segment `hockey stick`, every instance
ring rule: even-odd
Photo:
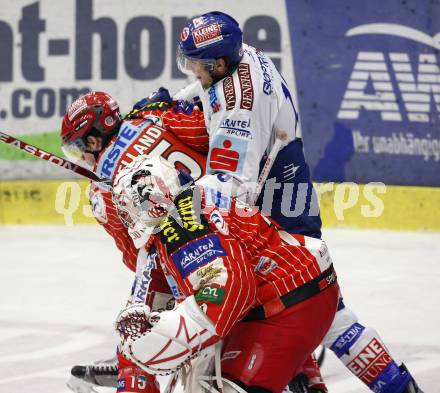
[[[68,170],[70,170],[81,175],[82,176],[94,181],[102,182],[107,183],[111,181],[105,178],[101,178],[91,170],[75,164],[68,160],[62,158],[16,138],[2,132],[0,132],[0,141],[1,141],[18,149],[26,152],[32,155],[50,162],[53,164],[60,166]]]
[[[326,349],[324,346],[320,346],[320,352],[317,359],[318,366],[321,366],[323,363],[325,359]]]
[[[279,152],[284,146],[286,142],[287,134],[281,130],[276,130],[276,139],[274,144],[268,156],[261,172],[259,176],[255,192],[252,196],[250,203],[251,206],[255,204],[258,198],[261,193],[270,171]]]

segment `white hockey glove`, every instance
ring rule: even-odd
[[[132,339],[139,337],[150,329],[152,325],[149,319],[153,320],[158,313],[151,313],[150,306],[140,303],[135,303],[128,306],[119,313],[115,322],[115,327],[121,338],[122,343],[128,339]]]
[[[120,314],[121,318],[118,317],[117,330],[124,333],[124,337],[121,350],[123,355],[148,373],[164,375],[175,372],[205,347],[218,341],[213,324],[196,303],[194,296],[189,296],[173,310],[156,313],[153,317],[146,309],[142,310],[129,307]],[[134,319],[131,324],[131,315]]]

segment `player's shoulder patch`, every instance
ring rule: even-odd
[[[228,111],[234,109],[237,100],[236,95],[233,77],[231,76],[227,76],[223,81],[223,92],[226,104],[226,110]]]
[[[247,63],[240,63],[237,68],[238,79],[240,86],[240,108],[251,111],[253,109],[254,99],[254,90],[252,78],[250,69],[250,65]]]
[[[183,279],[186,277],[192,272],[201,267],[206,265],[219,257],[227,255],[223,247],[219,238],[216,234],[210,234],[194,240],[186,244],[170,255],[176,267],[179,271]]]

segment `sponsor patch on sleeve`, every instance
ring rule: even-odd
[[[198,290],[202,287],[208,284],[216,284],[221,286],[225,286],[227,282],[228,276],[227,270],[221,258],[218,258],[213,261],[195,271],[188,276],[188,279],[192,286],[194,290]]]
[[[223,301],[224,296],[225,292],[225,289],[220,287],[208,285],[200,289],[195,296],[196,301],[202,302],[207,301],[208,301],[215,304],[221,304]]]
[[[244,139],[252,139],[253,132],[251,128],[251,120],[249,116],[245,116],[241,115],[242,116],[237,116],[226,118],[221,122],[219,129],[223,131],[226,135],[232,135]]]
[[[236,103],[236,96],[234,84],[232,76],[228,76],[224,79],[223,84],[223,92],[225,97],[226,105],[226,110],[231,110],[235,107]]]
[[[138,303],[145,303],[146,300],[149,293],[149,289],[152,279],[151,274],[152,270],[157,267],[156,262],[157,253],[149,253],[146,260],[145,264],[140,272],[136,274],[136,285],[133,292],[134,294],[134,301]]]
[[[190,273],[212,261],[218,257],[222,256],[226,256],[226,253],[220,242],[220,240],[217,235],[212,234],[191,242],[174,252],[171,257],[175,265],[183,278],[187,277]]]
[[[241,96],[240,107],[241,109],[252,110],[253,107],[254,95],[253,85],[251,76],[249,64],[245,63],[240,63],[237,70],[238,74],[241,91]]]
[[[275,269],[278,265],[275,261],[268,257],[264,256],[263,256],[261,257],[260,257],[259,261],[255,267],[255,271],[259,274],[265,276],[267,275]]]

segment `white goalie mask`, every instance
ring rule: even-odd
[[[174,199],[183,189],[180,183],[179,173],[170,163],[160,156],[139,156],[126,167],[118,172],[114,182],[112,197],[119,217],[128,230],[138,248],[143,245],[162,219],[174,206]]]

